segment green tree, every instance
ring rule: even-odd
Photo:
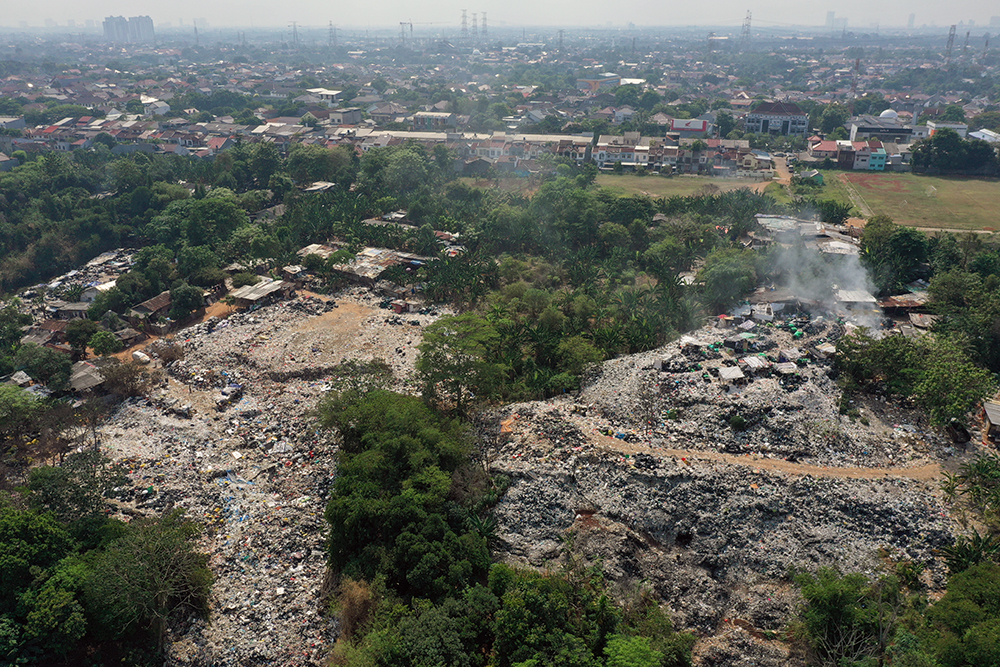
[[[884,578],[871,582],[862,574],[841,574],[830,568],[822,568],[815,573],[800,573],[794,578],[805,602],[798,632],[810,645],[815,665],[860,665],[870,661],[881,661],[896,629],[898,615],[902,605],[899,583],[891,578]]]
[[[753,291],[757,282],[757,275],[752,252],[735,249],[718,249],[707,255],[704,265],[698,272],[697,280],[704,283],[702,298],[706,306],[716,312],[721,312],[729,308],[739,299]]]
[[[932,424],[943,427],[954,420],[964,422],[970,412],[995,391],[996,385],[993,376],[987,371],[974,365],[956,337],[933,336],[924,344],[922,377],[914,388],[914,396],[930,418]]]
[[[44,384],[53,391],[57,392],[62,391],[67,387],[72,369],[72,363],[69,357],[65,354],[56,350],[29,343],[22,346],[14,356],[13,364],[15,369],[23,370],[35,381]]]
[[[616,635],[609,638],[604,653],[607,659],[606,663],[607,667],[661,667],[663,659],[663,654],[653,649],[648,638],[642,637],[631,637]]]
[[[204,292],[201,288],[190,285],[183,284],[170,290],[171,298],[171,309],[169,314],[171,319],[180,320],[185,318],[196,310],[204,306]]]
[[[65,330],[65,335],[67,340],[76,353],[83,354],[91,337],[100,330],[96,322],[86,319],[77,318],[71,321],[67,326]]]
[[[115,335],[108,331],[101,330],[95,333],[90,339],[88,344],[97,355],[106,356],[119,351],[124,347]]]
[[[162,650],[167,620],[174,612],[182,609],[202,615],[207,614],[208,595],[213,577],[207,566],[207,556],[194,550],[200,527],[185,519],[179,509],[159,518],[134,520],[125,535],[111,542],[95,561],[85,586],[85,595],[89,606],[95,608],[102,626],[116,637],[131,637],[134,633],[149,631],[155,639],[158,649]]]
[[[488,321],[472,313],[442,318],[424,329],[424,337],[419,349],[416,367],[425,398],[434,403],[446,402],[454,406],[459,413],[463,413],[469,400],[488,397],[496,391],[503,368],[491,359],[491,353],[496,348],[498,337],[496,330]]]
[[[842,127],[850,118],[850,112],[844,105],[837,103],[833,103],[826,106],[819,117],[820,130],[825,134],[831,132],[838,127]]]

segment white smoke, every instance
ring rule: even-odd
[[[847,306],[837,298],[838,290],[862,292],[866,295],[874,294],[874,286],[858,255],[852,250],[845,254],[821,252],[816,243],[797,242],[789,246],[773,246],[768,253],[768,274],[774,285],[788,291],[798,299],[816,303],[822,309],[842,317],[856,324],[876,330],[880,327],[883,312],[873,303]]]

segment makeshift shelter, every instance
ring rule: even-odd
[[[983,444],[996,444],[1000,438],[1000,403],[993,401],[985,401],[983,404]]]
[[[719,368],[719,376],[722,381],[735,384],[745,382],[746,377],[739,367],[728,367],[724,366]]]

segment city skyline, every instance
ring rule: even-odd
[[[911,13],[915,15],[914,27],[935,26],[945,29],[950,25],[962,23],[968,27],[989,28],[991,19],[1000,12],[981,3],[965,0],[945,4],[922,1],[898,5],[875,6],[856,0],[825,6],[780,0],[764,3],[724,1],[712,4],[710,14],[699,4],[667,5],[646,0],[625,7],[587,0],[575,3],[571,11],[556,3],[531,3],[521,0],[506,3],[456,4],[386,2],[373,13],[367,6],[337,7],[308,1],[289,6],[270,3],[210,4],[181,0],[166,6],[160,3],[112,0],[84,5],[58,0],[41,0],[19,14],[11,11],[0,22],[5,27],[41,27],[54,24],[61,27],[83,28],[89,20],[97,28],[106,17],[149,15],[157,27],[192,26],[195,19],[203,19],[213,27],[267,28],[280,27],[296,22],[301,26],[322,26],[331,21],[338,26],[357,28],[392,28],[403,22],[412,22],[418,30],[443,30],[459,27],[462,9],[466,9],[471,24],[473,12],[481,17],[486,12],[492,30],[524,26],[624,27],[633,23],[636,27],[705,26],[740,26],[749,10],[757,28],[808,27],[823,28],[827,22],[827,12],[834,11],[838,19],[847,19],[847,29],[865,29],[873,26],[906,27]]]

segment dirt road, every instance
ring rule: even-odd
[[[661,448],[637,443],[630,443],[611,437],[596,434],[592,436],[595,446],[608,451],[625,454],[649,454],[661,457],[667,456],[682,460],[689,465],[702,465],[706,463],[721,463],[751,467],[756,469],[780,472],[793,475],[850,479],[876,479],[890,477],[911,479],[919,481],[932,481],[941,477],[942,469],[938,463],[931,463],[915,467],[879,468],[830,467],[796,463],[780,459],[771,459],[749,456],[739,456],[717,452],[712,452]]]
[[[791,183],[791,173],[787,165],[786,159],[782,157],[775,157],[774,160],[775,170],[775,174],[777,177],[777,182],[782,185],[789,186]]]

